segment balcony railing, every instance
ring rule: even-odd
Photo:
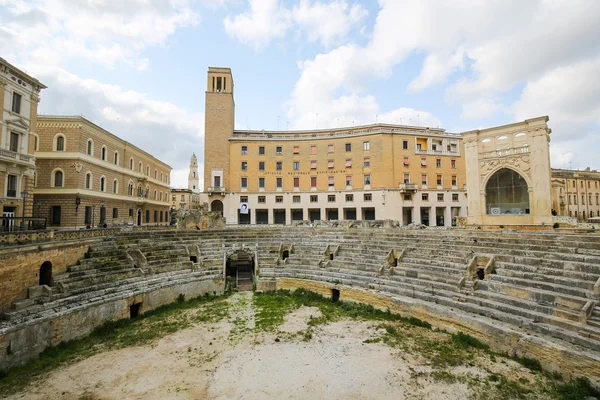
[[[529,153],[529,146],[524,146],[522,147],[517,147],[491,151],[485,152],[480,154],[480,158],[493,158],[509,156],[516,155],[525,154]]]
[[[0,217],[1,221],[2,221],[1,230],[10,232],[15,231],[20,231],[41,230],[46,229],[46,218],[18,217]]]
[[[212,187],[208,187],[207,190],[209,192],[225,192],[226,190],[226,188],[221,186],[216,186]]]
[[[415,152],[416,152],[416,154],[439,155],[448,155],[459,156],[459,152],[457,148],[457,150],[445,150],[419,149],[417,148]]]
[[[9,161],[16,162],[24,164],[29,164],[34,165],[34,158],[33,156],[16,152],[5,149],[0,149],[0,159],[8,160]]]
[[[410,192],[416,192],[417,190],[417,184],[413,183],[401,183],[399,188],[401,193]]]

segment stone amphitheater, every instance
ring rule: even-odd
[[[222,294],[228,285],[243,290],[265,291],[304,288],[331,298],[365,303],[403,315],[416,317],[441,329],[468,333],[500,352],[537,359],[545,369],[574,377],[587,377],[595,386],[600,384],[600,263],[600,236],[594,233],[566,234],[562,233],[470,230],[408,230],[392,228],[272,227],[239,226],[220,229],[186,231],[166,230],[113,231],[110,235],[91,238],[27,243],[0,247],[0,274],[14,264],[18,254],[45,251],[55,255],[70,247],[77,247],[79,256],[61,255],[64,265],[55,264],[51,278],[41,276],[48,273],[38,259],[33,267],[43,284],[28,287],[21,298],[14,298],[4,309],[0,323],[0,367],[5,371],[30,361],[48,347],[84,336],[107,321],[133,317],[174,301],[181,295],[190,298],[207,294]]]

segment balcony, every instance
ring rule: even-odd
[[[458,149],[454,150],[444,150],[438,149],[434,150],[430,149],[420,149],[418,148],[415,150],[416,154],[435,155],[459,156],[459,152]]]
[[[417,190],[417,184],[411,183],[401,183],[399,187],[400,189],[400,193],[415,193]]]
[[[25,154],[15,152],[5,149],[0,149],[0,161],[9,162],[32,167],[35,166],[35,159],[33,156]]]
[[[484,152],[480,153],[479,157],[483,159],[494,158],[509,156],[520,155],[529,153],[529,148],[526,144],[525,146],[502,149]]]
[[[207,192],[211,193],[215,192],[219,192],[222,193],[226,192],[226,188],[224,187],[218,186],[214,186],[216,187],[209,187],[207,188]]]

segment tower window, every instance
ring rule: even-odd
[[[217,77],[216,82],[216,90],[217,92],[221,92],[222,90],[222,79],[221,77]]]

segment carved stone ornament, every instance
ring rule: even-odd
[[[528,174],[531,168],[529,154],[518,154],[520,155],[502,157],[485,160],[481,160],[479,163],[480,171],[481,176],[485,176],[498,167],[512,167],[517,170],[522,172]]]
[[[83,164],[78,162],[75,162],[70,165],[73,167],[74,167],[77,173],[80,173],[83,167]]]

